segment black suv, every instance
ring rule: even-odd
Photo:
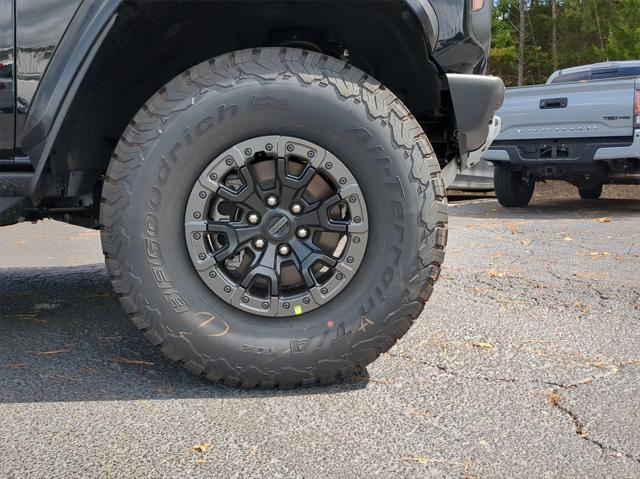
[[[505,90],[500,79],[484,76],[490,46],[491,0],[278,1],[0,0],[0,127],[0,225],[50,218],[101,230],[106,263],[119,298],[134,322],[165,355],[213,381],[246,387],[283,387],[330,382],[364,367],[389,348],[405,333],[421,312],[441,271],[447,237],[446,183],[462,167],[476,163],[495,135],[494,113],[501,104]]]

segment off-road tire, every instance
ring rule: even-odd
[[[600,198],[603,190],[603,185],[602,184],[592,187],[588,187],[578,188],[581,199],[586,200],[596,200]]]
[[[422,311],[439,276],[447,240],[447,203],[439,164],[425,133],[406,107],[389,90],[363,72],[330,56],[296,49],[268,48],[233,52],[202,63],[171,80],[144,105],[129,124],[113,154],[104,182],[101,210],[102,245],[115,291],[137,327],[169,358],[212,381],[240,387],[288,388],[300,385],[327,384],[364,368],[403,336]],[[272,134],[289,135],[315,142],[342,159],[360,184],[368,207],[370,228],[367,252],[354,280],[336,298],[312,312],[289,318],[264,318],[237,309],[218,298],[198,276],[190,260],[185,243],[183,222],[188,193],[207,163],[226,148],[246,138]],[[201,133],[203,117],[212,127]]]
[[[505,207],[522,207],[527,206],[531,199],[535,188],[535,181],[530,178],[525,179],[522,172],[511,169],[508,165],[497,164],[494,170],[494,184],[496,196],[501,205]]]

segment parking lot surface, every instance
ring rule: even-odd
[[[424,312],[405,338],[360,376],[330,387],[285,391],[242,391],[208,384],[167,361],[133,328],[112,291],[102,260],[98,233],[49,221],[36,225],[22,224],[0,230],[0,476],[11,478],[91,477],[154,478],[209,477],[615,477],[640,478],[640,199],[606,199],[596,202],[539,198],[527,209],[504,210],[491,197],[452,203],[450,240],[443,276]]]

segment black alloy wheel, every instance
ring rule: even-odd
[[[338,295],[353,278],[365,254],[368,235],[368,220],[364,197],[354,177],[339,159],[316,144],[296,138],[280,136],[265,136],[241,142],[215,158],[205,169],[194,186],[188,201],[185,216],[185,234],[191,260],[201,278],[217,296],[241,310],[255,314],[273,317],[299,315],[320,307]]]

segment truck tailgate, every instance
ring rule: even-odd
[[[634,78],[602,81],[556,84],[508,89],[504,105],[498,114],[503,118],[502,131],[497,140],[514,140],[559,139],[594,137],[631,137],[633,133]]]

